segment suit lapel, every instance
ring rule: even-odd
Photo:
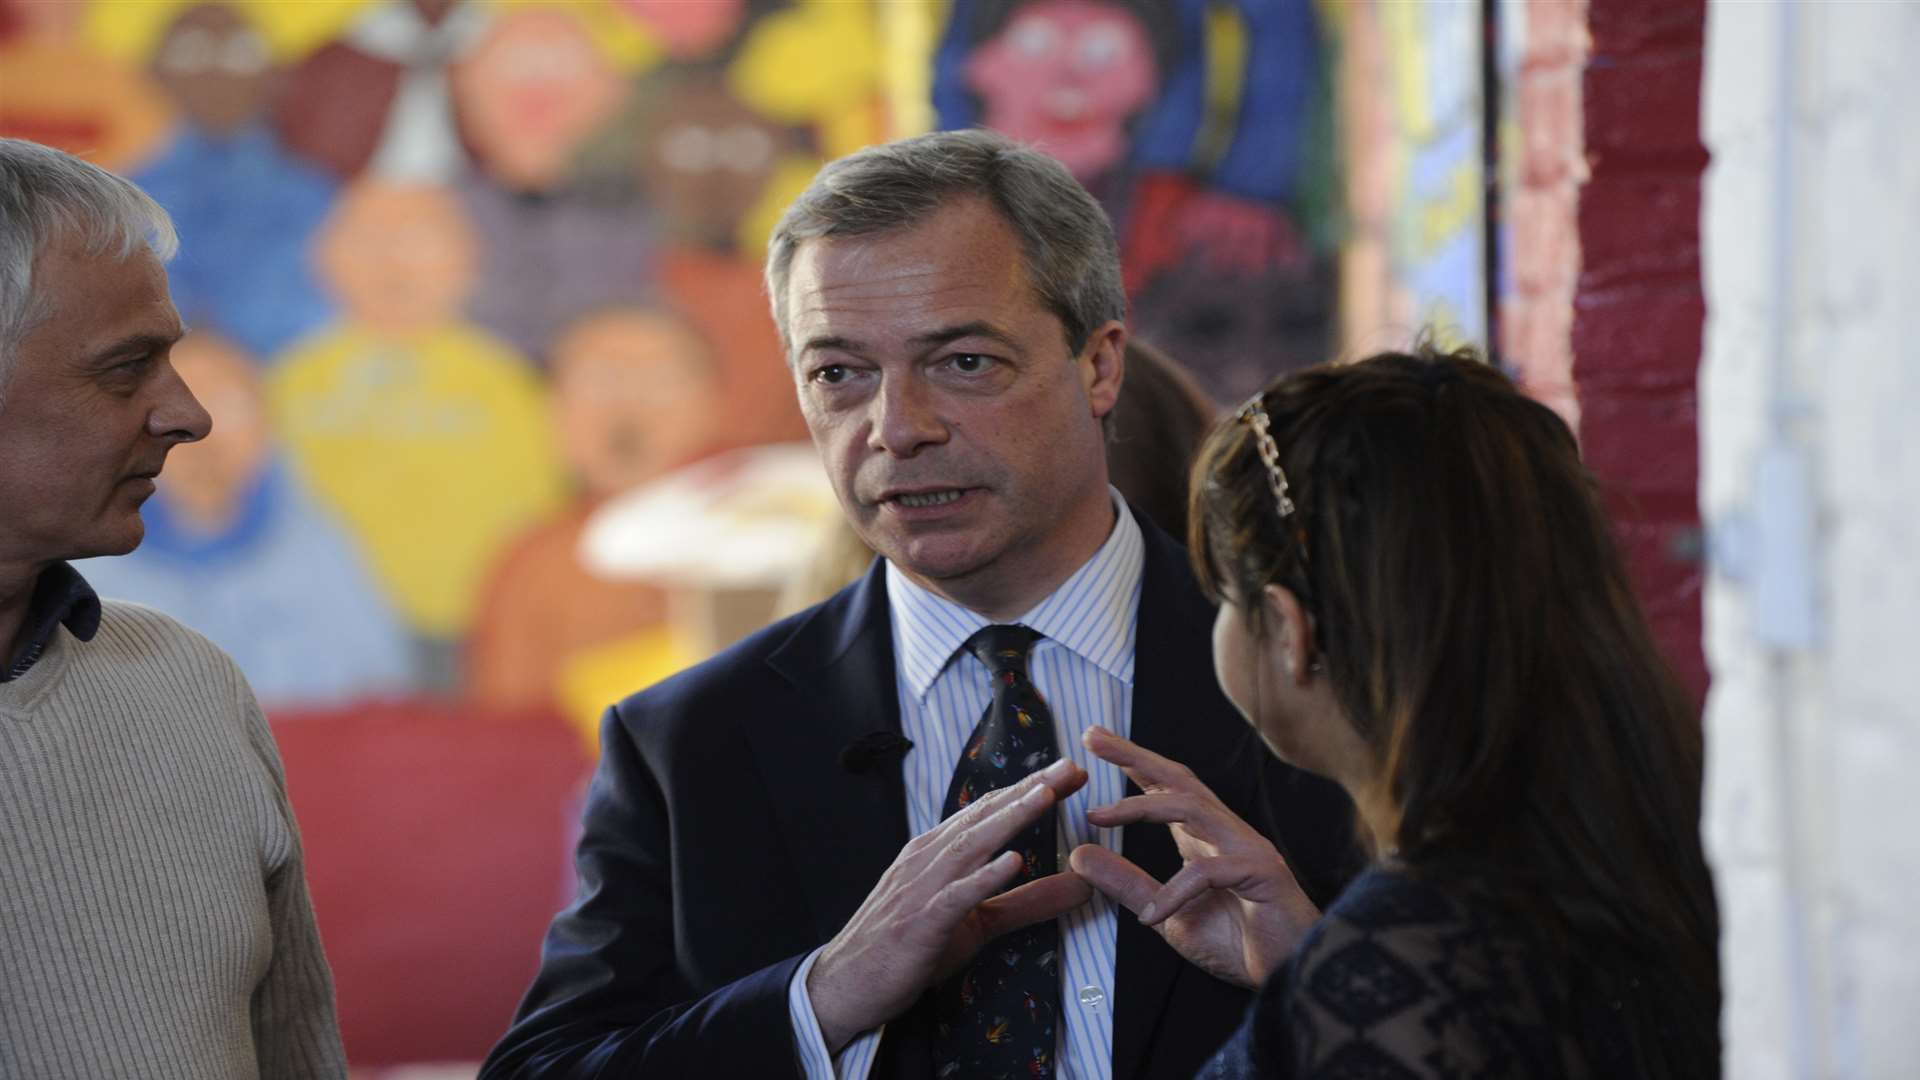
[[[1131,736],[1138,744],[1194,768],[1204,779],[1212,770],[1207,765],[1231,757],[1239,732],[1218,723],[1203,722],[1221,714],[1212,699],[1220,696],[1212,674],[1208,627],[1211,612],[1191,580],[1184,552],[1144,519],[1145,558],[1136,637],[1136,661]],[[1117,917],[1116,972],[1117,995],[1113,1043],[1113,1080],[1128,1080],[1137,1075],[1148,1056],[1183,960],[1153,931],[1122,910]],[[1179,870],[1182,862],[1167,826],[1137,823],[1123,831],[1123,855],[1161,882]],[[1129,781],[1127,795],[1140,793]],[[1197,709],[1196,697],[1210,699]]]
[[[858,736],[878,731],[901,732],[891,632],[882,564],[877,562],[864,579],[826,603],[768,658],[769,665],[795,688],[791,709],[755,718],[752,743],[775,815],[772,825],[780,832],[800,877],[815,931],[823,942],[841,929],[908,839],[903,786],[898,766],[888,763],[860,774],[849,773],[840,762],[841,751]],[[824,798],[822,788],[836,789]]]

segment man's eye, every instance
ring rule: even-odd
[[[815,382],[830,385],[837,385],[846,381],[850,375],[849,369],[845,365],[825,365],[815,370],[812,377]]]
[[[954,370],[964,374],[975,374],[983,372],[993,364],[993,358],[978,354],[955,354],[948,359]]]

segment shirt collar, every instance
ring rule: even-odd
[[[63,624],[80,641],[89,641],[97,632],[101,617],[101,606],[98,596],[77,570],[67,563],[61,562],[48,567],[39,576],[22,626],[24,631],[19,644],[0,671],[0,681],[8,681],[24,675],[43,652],[57,627]]]
[[[1144,564],[1144,542],[1140,528],[1121,495],[1109,487],[1116,511],[1116,524],[1099,550],[1060,586],[1014,622],[1033,629],[1123,682],[1132,683],[1139,590]],[[889,562],[885,569],[900,672],[916,698],[924,699],[935,681],[969,637],[990,623],[984,616],[922,588]]]

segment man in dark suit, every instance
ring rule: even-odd
[[[1111,225],[1059,164],[984,131],[927,135],[860,152],[827,167],[782,219],[769,251],[768,286],[809,428],[852,526],[883,558],[850,589],[609,710],[579,853],[580,895],[551,927],[540,973],[483,1077],[774,1076],[1171,1078],[1188,1076],[1235,1027],[1247,994],[1182,963],[1157,934],[1056,868],[1077,843],[1101,843],[1162,880],[1182,866],[1164,825],[1094,830],[1085,811],[1138,790],[1079,743],[1098,724],[1189,766],[1233,811],[1263,827],[1309,895],[1324,903],[1341,884],[1351,851],[1350,807],[1335,788],[1273,761],[1215,687],[1207,641],[1212,616],[1174,542],[1138,520],[1107,483],[1102,427],[1123,380],[1124,304]]]

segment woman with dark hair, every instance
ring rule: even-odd
[[[1101,827],[1156,820],[1170,825],[1187,863],[1165,886],[1097,845],[1074,852],[1073,868],[1155,927],[1187,957],[1220,978],[1264,987],[1241,1030],[1202,1074],[1209,1077],[1711,1077],[1719,1075],[1717,913],[1698,833],[1702,748],[1698,718],[1657,654],[1573,435],[1558,417],[1473,356],[1423,350],[1284,375],[1213,432],[1194,466],[1189,536],[1198,576],[1222,607],[1214,636],[1221,685],[1277,755],[1339,781],[1354,798],[1373,841],[1374,864],[1318,919],[1270,844],[1228,812],[1183,768],[1103,731],[1088,736],[1093,751],[1125,768],[1144,793],[1089,815]]]

